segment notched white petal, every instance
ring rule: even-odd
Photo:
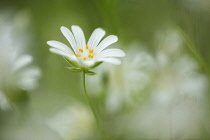
[[[125,55],[125,53],[120,49],[107,49],[105,50],[104,50],[98,55],[100,58],[113,57],[124,57]]]
[[[91,38],[90,36],[89,40],[87,44],[91,47],[89,48],[95,48],[99,43],[105,34],[105,31],[103,29],[99,28],[98,28],[96,29],[95,29],[91,35]]]
[[[86,44],[85,36],[84,35],[83,31],[79,26],[73,25],[72,24],[71,28],[75,38],[76,42],[78,48],[84,48]]]
[[[66,57],[73,61],[76,61],[78,59],[73,55],[71,55],[62,51],[58,49],[52,48],[48,49],[51,50],[49,51],[58,55],[60,55],[64,57]]]
[[[72,50],[66,45],[58,41],[47,41],[47,44],[52,47],[60,50],[70,54],[73,55],[74,54]]]
[[[110,45],[118,41],[118,37],[114,35],[110,35],[103,40],[102,41],[98,46],[96,51],[97,51],[98,54],[100,52],[109,46]]]
[[[63,56],[66,56],[64,57],[68,56],[69,58],[69,54],[66,53],[58,49],[54,48],[50,48],[49,51],[56,54]]]
[[[32,56],[28,55],[24,55],[19,58],[17,60],[14,65],[14,69],[12,70],[16,71],[26,66],[32,62],[33,60]]]
[[[119,59],[115,58],[101,58],[103,59],[99,59],[98,61],[102,61],[108,63],[116,65],[120,65],[121,63],[121,61]]]
[[[63,26],[60,28],[60,29],[62,33],[66,38],[69,42],[75,52],[77,49],[77,45],[74,37],[71,31],[67,28]]]

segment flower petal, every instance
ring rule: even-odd
[[[98,59],[97,61],[101,61],[112,64],[116,65],[120,65],[121,63],[121,61],[119,59],[115,58],[100,58],[102,59]]]
[[[114,35],[111,35],[107,37],[98,45],[96,52],[99,53],[100,52],[110,45],[118,41],[118,37]]]
[[[90,47],[92,49],[96,47],[99,43],[105,34],[105,31],[103,29],[99,28],[98,28],[94,30],[90,38],[89,39],[88,43],[87,43]]]
[[[47,41],[47,44],[54,48],[55,48],[64,52],[68,53],[72,55],[74,55],[73,51],[66,45],[58,41]]]
[[[83,31],[79,26],[74,25],[72,26],[71,27],[71,28],[73,32],[76,42],[78,48],[76,49],[83,48],[86,46],[86,42],[85,37]]]
[[[104,50],[100,53],[98,54],[98,58],[114,57],[124,57],[125,55],[125,53],[120,49],[108,49]]]
[[[50,52],[60,55],[64,57],[66,57],[73,61],[77,62],[77,59],[75,55],[71,55],[58,49],[54,48],[50,48],[50,50],[49,48]]]
[[[60,29],[63,34],[69,42],[72,47],[75,53],[76,49],[77,51],[77,46],[75,45],[77,45],[74,37],[71,31],[67,28],[63,26],[60,28]]]
[[[14,65],[14,69],[12,70],[16,71],[26,66],[31,63],[33,59],[32,56],[28,55],[24,55],[22,56],[16,60],[15,64]]]
[[[37,81],[41,75],[41,71],[40,69],[36,67],[32,67],[32,68],[23,69],[25,70],[20,72],[22,73],[19,75],[18,74],[18,79],[19,79],[17,83],[18,86],[23,89],[27,90],[34,89],[37,85],[38,84]]]

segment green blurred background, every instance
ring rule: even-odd
[[[73,104],[82,104],[88,110],[83,94],[81,73],[75,73],[70,71],[65,67],[69,66],[63,58],[49,52],[49,46],[45,43],[49,40],[57,40],[69,44],[60,31],[60,26],[65,26],[69,28],[73,25],[79,25],[83,30],[87,39],[95,28],[101,27],[106,31],[106,35],[113,34],[118,36],[119,42],[115,44],[125,52],[132,48],[137,49],[130,44],[133,42],[139,42],[147,47],[137,46],[137,48],[145,50],[152,55],[156,54],[159,48],[155,39],[155,37],[158,31],[164,31],[171,27],[176,30],[181,34],[184,44],[184,53],[190,56],[198,65],[198,72],[205,77],[208,82],[210,78],[209,74],[210,72],[210,5],[210,0],[0,0],[0,14],[5,15],[6,19],[12,22],[17,15],[21,15],[29,20],[24,35],[29,37],[29,42],[26,48],[26,53],[32,55],[34,59],[33,64],[39,67],[42,73],[38,82],[38,87],[29,91],[18,91],[18,99],[14,100],[13,108],[5,111],[0,111],[0,139],[5,140],[17,140],[22,139],[31,140],[35,139],[56,140],[65,139],[49,128],[46,121],[59,111]],[[135,103],[134,107],[126,107],[114,113],[107,113],[105,104],[106,96],[103,92],[106,90],[106,79],[103,86],[104,91],[99,95],[90,95],[93,103],[101,119],[101,126],[104,130],[104,134],[109,140],[140,139],[210,139],[209,106],[210,97],[209,94],[209,84],[206,82],[205,103],[206,113],[204,118],[205,126],[201,125],[200,131],[197,135],[190,134],[195,132],[190,132],[183,136],[175,136],[166,131],[167,136],[159,136],[149,137],[154,133],[149,134],[141,133],[132,134],[133,129],[139,129],[126,124],[122,125],[120,121],[128,121],[133,120],[132,116],[124,118],[125,114],[136,112],[137,108],[145,105],[150,97],[147,93],[152,87],[146,88],[135,98],[141,98],[142,100]],[[73,134],[78,133],[76,138],[65,138],[68,139],[101,139],[95,124],[92,124],[93,129],[87,137],[82,135],[84,128]],[[191,126],[196,128],[200,125],[195,125]],[[129,127],[124,129],[121,127]],[[69,135],[73,135],[71,131]],[[95,88],[94,86],[88,88]]]

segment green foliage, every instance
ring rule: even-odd
[[[118,36],[119,41],[116,45],[123,44],[118,47],[124,50],[130,49],[130,43],[135,42],[141,42],[138,48],[145,49],[154,57],[157,50],[157,45],[154,41],[154,36],[159,29],[165,29],[171,26],[176,26],[183,36],[184,42],[186,43],[185,54],[193,57],[198,63],[198,69],[202,69],[201,73],[209,82],[210,78],[205,75],[210,72],[210,44],[209,40],[210,34],[210,6],[209,2],[196,0],[192,1],[188,0],[93,0],[56,0],[52,1],[32,0],[33,1],[25,0],[1,0],[0,5],[0,13],[10,13],[5,17],[11,18],[14,23],[19,20],[14,15],[19,12],[27,13],[28,17],[24,22],[29,22],[29,31],[32,36],[28,35],[28,38],[32,37],[31,41],[21,40],[22,42],[26,42],[28,53],[34,56],[34,63],[41,68],[43,74],[42,78],[38,83],[38,88],[27,92],[21,89],[20,92],[12,92],[11,102],[12,108],[8,111],[0,111],[0,139],[8,140],[33,139],[37,136],[37,139],[50,139],[61,140],[57,133],[48,129],[47,125],[41,123],[67,106],[70,106],[76,102],[80,105],[86,105],[83,95],[83,91],[81,85],[81,77],[82,72],[92,77],[86,77],[101,84],[99,91],[97,86],[89,87],[87,82],[87,90],[91,90],[89,95],[99,117],[103,128],[109,140],[146,140],[145,135],[141,133],[134,135],[128,135],[126,133],[137,132],[138,127],[129,130],[128,124],[131,123],[133,118],[129,118],[130,114],[138,112],[142,113],[142,109],[145,105],[149,104],[150,94],[153,88],[161,83],[166,77],[164,71],[162,75],[154,74],[152,79],[154,83],[157,77],[163,78],[155,84],[153,83],[141,91],[135,91],[134,101],[128,103],[123,105],[123,109],[113,113],[107,112],[107,101],[110,96],[109,92],[112,88],[120,83],[124,77],[119,77],[119,79],[112,79],[113,73],[104,73],[100,75],[91,70],[101,66],[102,62],[98,62],[88,69],[80,68],[78,64],[66,58],[64,58],[68,63],[67,69],[65,69],[65,63],[56,56],[48,51],[49,47],[45,42],[51,39],[56,39],[64,43],[69,46],[69,44],[58,29],[62,26],[70,27],[72,25],[77,25],[81,26],[87,39],[95,28],[100,27],[107,31],[107,34],[114,34]],[[201,126],[199,132],[195,130],[188,134],[178,135],[174,139],[192,139],[184,137],[195,133],[199,135],[197,139],[210,139],[208,127]],[[26,118],[25,123],[19,124],[17,119],[22,117],[20,112],[17,108],[21,109],[23,106],[27,106],[29,114]],[[209,112],[192,119],[201,121],[204,120],[207,125],[210,120],[205,118]],[[98,131],[93,125],[94,135],[83,139],[97,140]],[[0,89],[4,86],[8,86],[6,78],[0,81]],[[207,92],[206,101],[209,105],[210,97],[209,90]],[[122,89],[122,93],[127,85],[122,84],[116,89]],[[174,119],[181,112],[177,111],[170,119]],[[169,126],[171,129],[166,132],[169,136],[172,130],[176,132],[177,128],[173,129]],[[86,128],[83,127],[78,133],[82,135]],[[178,101],[187,100],[187,97],[180,97]],[[80,119],[84,116],[76,114],[76,118]],[[17,24],[17,28],[21,30],[21,24]],[[111,79],[116,85],[110,85]],[[33,118],[42,118],[34,122]],[[30,132],[33,130],[38,130],[38,133]],[[91,94],[92,91],[97,91],[97,94]],[[153,67],[146,71],[154,71]],[[200,103],[199,99],[192,103]],[[159,132],[163,132],[160,124]],[[133,77],[129,78],[134,80],[139,77]],[[14,78],[8,79],[12,81],[17,77],[13,76]],[[176,82],[176,77],[170,80]],[[199,78],[195,85],[199,84],[200,80]],[[202,105],[203,109],[210,107]],[[18,43],[13,46],[19,48]],[[130,59],[129,64],[135,61]],[[82,119],[82,124],[87,124]],[[0,25],[4,22],[0,19]],[[178,109],[179,101],[176,107],[173,107]],[[169,89],[172,88],[165,83]],[[26,132],[28,137],[24,138]],[[168,136],[166,139],[173,139]],[[7,12],[2,12],[5,8]],[[16,33],[18,37],[22,35]],[[172,59],[176,61],[178,57]],[[19,103],[21,107],[16,107]],[[138,126],[138,122],[133,126]],[[157,136],[162,136],[158,132]],[[115,75],[120,74],[121,70]],[[142,68],[139,73],[142,74]],[[2,87],[3,81],[6,81]],[[156,139],[165,139],[161,137]],[[102,82],[97,79],[101,78]],[[142,82],[137,85],[141,86]],[[114,102],[113,105],[119,102]],[[162,105],[166,108],[169,107]]]

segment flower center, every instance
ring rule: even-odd
[[[85,49],[79,48],[78,50],[78,54],[77,52],[76,57],[81,57],[84,59],[82,60],[87,60],[88,58],[91,59],[94,57],[94,49],[89,49],[89,46],[87,45],[86,44]]]

